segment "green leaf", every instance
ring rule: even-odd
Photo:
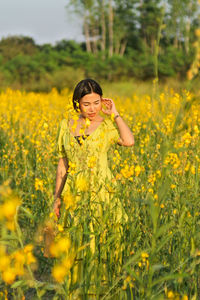
[[[25,208],[22,206],[18,207],[20,208],[20,211],[24,212],[26,216],[33,220],[35,220],[35,217],[29,212],[31,211],[29,211]]]
[[[162,277],[158,279],[153,282],[152,287],[156,285],[165,281],[174,280],[174,279],[178,279],[186,277],[190,276],[189,275],[185,273],[181,273],[183,274],[170,274]]]
[[[160,237],[162,235],[169,230],[169,229],[172,225],[172,222],[169,223],[165,225],[163,225],[160,227],[158,229],[155,236],[156,236],[156,238]]]
[[[24,280],[21,280],[14,282],[11,287],[12,288],[17,288],[21,286],[24,286],[25,285],[25,281]]]

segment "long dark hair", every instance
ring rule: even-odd
[[[102,90],[100,86],[95,80],[91,79],[88,78],[81,81],[77,84],[74,90],[73,97],[72,99],[74,108],[77,112],[79,109],[79,102],[81,98],[88,94],[95,93],[101,96],[103,95]]]

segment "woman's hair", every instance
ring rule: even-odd
[[[97,82],[92,79],[85,79],[81,81],[76,85],[76,86],[74,90],[73,97],[72,99],[74,108],[77,112],[79,109],[79,102],[81,98],[88,94],[95,93],[101,96],[103,95],[102,90],[100,86]]]

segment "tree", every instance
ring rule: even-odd
[[[163,14],[162,9],[161,0],[141,0],[140,3],[138,10],[140,15],[139,20],[140,31],[140,35],[143,40],[145,45],[149,48],[150,48],[152,54],[154,53],[155,49],[155,41],[157,40],[158,32],[162,22]]]
[[[168,15],[167,13],[165,21],[166,23],[166,34],[168,38],[169,44],[172,40],[174,48],[180,48],[183,44],[187,54],[189,53],[190,47],[191,32],[193,31],[194,32],[195,23],[197,23],[198,17],[198,5],[197,0],[168,0],[169,6]]]
[[[17,36],[10,36],[12,37],[3,38],[0,42],[0,55],[1,53],[3,57],[3,61],[5,62],[20,54],[23,55],[28,55],[32,56],[33,55],[37,52],[38,48],[35,43],[33,39],[29,37]]]
[[[123,56],[126,48],[129,33],[135,28],[136,22],[135,23],[136,9],[135,5],[137,2],[137,0],[87,0],[71,0],[68,7],[73,7],[75,13],[79,14],[83,19],[83,31],[85,36],[86,46],[87,52],[91,52],[96,53],[100,50],[108,54],[109,57],[111,57],[115,54]]]

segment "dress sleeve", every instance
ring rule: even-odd
[[[67,126],[67,122],[65,119],[61,121],[58,128],[56,140],[57,148],[58,157],[60,158],[67,157],[64,146],[64,140],[63,138],[65,133],[66,133]]]
[[[119,134],[118,130],[117,130],[112,121],[108,119],[107,122],[107,129],[108,139],[111,144],[113,143],[117,143],[120,137]]]

